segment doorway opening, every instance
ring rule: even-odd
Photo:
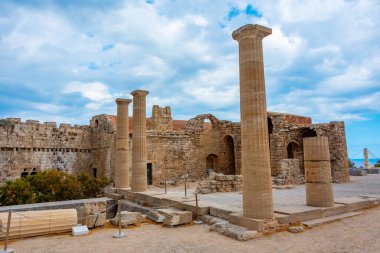
[[[147,163],[147,183],[148,185],[152,185],[153,184],[152,169],[152,163]]]

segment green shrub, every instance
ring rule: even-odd
[[[378,160],[376,164],[375,163],[374,167],[380,167],[380,160]]]
[[[25,178],[17,179],[13,181],[9,181],[4,185],[0,187],[0,205],[11,205],[31,203],[36,203],[67,200],[95,197],[102,193],[102,188],[108,184],[108,180],[104,177],[97,179],[86,173],[81,173],[78,175],[72,175],[55,170],[47,170]]]
[[[348,159],[349,167],[350,168],[351,168],[355,167],[355,163],[350,159]]]
[[[22,178],[11,181],[7,181],[6,184],[1,187],[0,188],[0,204],[3,205],[15,205],[22,204],[35,203],[35,197],[32,191],[31,187],[30,182],[23,178]]]

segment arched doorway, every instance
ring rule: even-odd
[[[298,159],[299,163],[299,168],[302,174],[303,172],[304,174],[304,166],[303,151],[302,146],[298,143],[294,141],[292,141],[288,144],[287,149],[287,158],[290,159]]]
[[[216,171],[217,165],[217,159],[218,159],[217,155],[213,154],[209,154],[206,158],[206,170],[211,169],[215,171]]]
[[[289,159],[294,159],[294,158],[298,159],[299,156],[303,153],[301,148],[299,144],[295,142],[290,142],[287,147],[288,160]]]
[[[232,137],[233,136],[227,135],[223,138],[222,145],[221,154],[223,154],[224,161],[223,168],[224,173],[228,174],[229,175],[234,175],[235,173],[235,156],[234,141]]]

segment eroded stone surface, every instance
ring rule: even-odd
[[[190,223],[192,220],[192,212],[188,211],[181,211],[173,209],[157,209],[157,211],[161,214],[165,216],[165,218],[163,221],[164,225],[171,227],[174,226]]]
[[[139,212],[134,212],[122,211],[121,214],[121,225],[122,227],[126,227],[129,225],[133,225],[140,226],[144,219],[143,215]],[[118,214],[114,215],[116,216],[109,221],[114,225],[118,225],[119,223],[119,216]]]
[[[218,232],[218,233],[226,236],[231,237],[240,241],[246,241],[252,239],[258,238],[262,236],[262,234],[257,231],[251,230],[249,230],[243,227],[231,224],[227,222],[220,222],[222,223],[217,223],[213,224],[210,228],[210,231],[214,231]]]

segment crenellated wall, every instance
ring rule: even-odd
[[[13,124],[4,126],[0,126],[0,174],[1,182],[17,178],[24,172],[30,173],[34,170],[37,171],[49,169],[57,169],[71,173],[80,171],[89,170],[92,156],[91,152],[90,133],[90,126],[72,126],[65,124],[61,124],[58,128],[54,122],[48,122],[41,124],[37,121],[31,120],[22,123],[20,119],[7,119]]]
[[[103,114],[95,116],[91,119],[89,126],[72,126],[62,123],[58,128],[54,122],[48,122],[41,124],[37,121],[30,120],[23,122],[18,118],[7,119],[10,125],[0,126],[0,183],[20,177],[25,168],[29,174],[33,170],[57,169],[73,173],[85,171],[97,176],[105,175],[113,181],[115,174],[116,131],[116,116]],[[241,148],[240,123],[221,120],[210,114],[199,115],[187,121],[172,120],[170,107],[161,108],[156,105],[153,117],[147,120],[147,163],[151,164],[153,184],[159,184],[166,180],[179,180],[187,171],[191,179],[198,179],[204,177],[209,169],[213,169],[216,173],[241,175]],[[282,174],[281,163],[284,159],[293,159],[298,160],[300,174],[304,174],[303,147],[303,138],[313,136],[327,136],[329,140],[332,172],[334,182],[349,182],[347,152],[344,122],[334,122],[323,124],[312,124],[312,118],[287,114],[268,112],[268,131],[269,135],[272,176],[278,176]],[[130,117],[130,124],[129,147],[131,152],[132,147],[133,119]],[[129,167],[131,175],[131,161],[129,161]]]

